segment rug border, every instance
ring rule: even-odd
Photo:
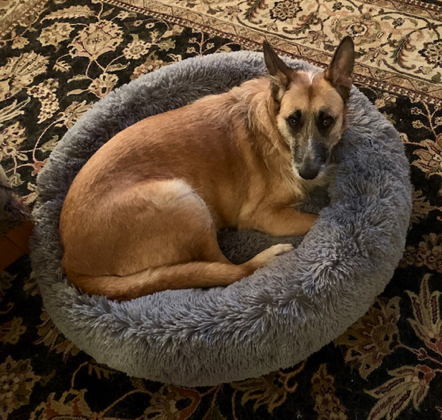
[[[227,38],[242,45],[251,50],[260,51],[262,42],[266,38],[274,47],[279,54],[295,59],[300,59],[321,67],[330,61],[332,55],[313,48],[297,45],[290,41],[286,40],[282,36],[261,31],[232,23],[228,23],[211,16],[205,16],[199,12],[195,12],[180,7],[163,4],[155,0],[102,0],[105,3],[131,11],[202,31],[214,36]],[[442,86],[417,78],[407,75],[403,75],[396,71],[381,70],[358,62],[355,67],[354,81],[363,87],[374,87],[392,93],[408,97],[414,102],[420,101],[442,107]],[[422,8],[426,6],[439,11],[442,15],[442,6],[428,5],[417,0],[406,0],[405,3]],[[366,3],[375,4],[387,4],[386,0],[370,0]],[[389,1],[388,5],[399,3],[396,1]],[[144,7],[138,6],[141,1]],[[380,74],[376,75],[377,70]]]
[[[25,4],[21,5],[9,15],[5,17],[0,19],[0,41],[26,18],[37,15],[42,12],[44,6],[49,0],[28,0]]]

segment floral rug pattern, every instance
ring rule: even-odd
[[[279,1],[269,0],[124,0],[129,4],[137,8],[195,23],[212,33],[223,34],[238,41],[246,39],[256,46],[265,37],[282,52],[287,52],[317,64],[328,62],[335,46],[341,38],[349,34],[354,39],[359,57],[356,80],[365,85],[373,85],[373,79],[377,86],[412,97],[422,98],[422,94],[430,95],[432,103],[442,104],[441,72],[442,68],[442,3],[431,4],[414,0],[397,1],[373,0],[364,1],[354,0],[283,0]],[[112,4],[114,0],[106,0]]]
[[[0,2],[0,91],[0,162],[16,191],[30,207],[36,198],[35,179],[56,143],[90,106],[118,86],[156,69],[193,56],[243,49],[258,49],[264,34],[284,53],[301,57],[313,50],[310,60],[325,65],[341,34],[352,28],[359,54],[356,83],[399,131],[410,161],[414,206],[405,253],[392,281],[364,317],[349,328],[341,337],[293,368],[276,371],[262,377],[213,387],[189,389],[132,378],[97,363],[59,333],[44,309],[27,257],[23,257],[0,274],[0,419],[166,419],[170,420],[275,419],[442,419],[442,170],[442,111],[438,101],[441,61],[439,36],[426,37],[427,32],[438,33],[439,6],[434,2],[422,3],[410,0],[406,13],[393,2],[301,1],[288,0],[276,2],[248,0],[244,2],[173,0],[163,1],[161,10],[153,10],[151,1],[129,4],[111,0],[55,0],[39,2],[32,0]],[[213,15],[214,24],[185,18],[170,6],[207,19]],[[398,61],[389,56],[405,37]],[[219,29],[222,22],[235,24],[235,33]],[[369,50],[382,43],[387,55]],[[305,19],[305,30],[297,30],[300,20]]]

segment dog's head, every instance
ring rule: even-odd
[[[291,151],[294,171],[303,179],[315,179],[326,167],[330,159],[332,149],[338,142],[345,128],[346,106],[350,93],[354,63],[354,45],[351,37],[345,37],[338,47],[328,68],[324,71],[316,71],[308,72],[291,69],[282,61],[266,41],[264,43],[264,55],[266,66],[270,75],[271,99],[274,103],[276,118],[276,122],[279,132]]]

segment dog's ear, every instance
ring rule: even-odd
[[[348,101],[352,84],[352,77],[354,66],[354,44],[352,38],[346,35],[342,40],[335,52],[331,62],[327,69],[325,71],[325,79],[331,83],[346,103]]]
[[[279,104],[289,84],[290,80],[290,75],[292,71],[280,58],[276,53],[271,47],[269,43],[265,40],[263,43],[263,48],[265,63],[270,76],[271,85],[270,83],[271,92],[273,99]]]

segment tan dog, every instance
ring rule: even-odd
[[[205,97],[185,107],[147,118],[122,131],[97,151],[78,174],[69,191],[61,213],[60,229],[64,252],[63,267],[72,283],[87,293],[105,295],[112,299],[125,300],[169,289],[230,285],[266,265],[277,256],[291,250],[293,246],[285,244],[273,246],[242,265],[234,265],[225,258],[218,246],[216,232],[221,227],[237,227],[241,229],[254,229],[273,236],[306,234],[318,216],[296,211],[290,206],[301,200],[308,190],[322,181],[332,150],[339,140],[344,129],[354,61],[353,41],[348,37],[343,39],[326,72],[303,72],[288,68],[265,41],[264,56],[270,76],[248,81],[226,93]]]

